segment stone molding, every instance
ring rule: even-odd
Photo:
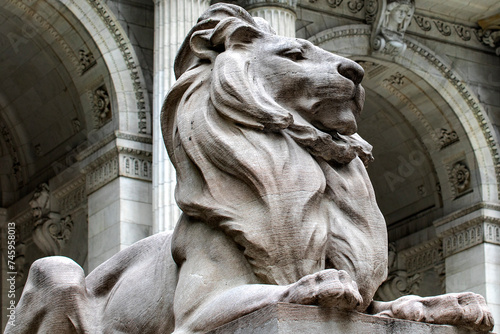
[[[405,260],[406,268],[409,275],[420,273],[433,268],[441,263],[444,259],[443,254],[442,243],[440,239],[434,239],[426,243],[401,251],[401,255]]]
[[[54,191],[54,197],[58,200],[59,206],[59,210],[63,216],[72,213],[81,206],[86,204],[87,195],[86,192],[86,179],[84,175],[82,175],[77,178],[60,187]]]
[[[127,37],[127,33],[123,29],[112,13],[108,11],[106,6],[102,4],[101,0],[86,0],[94,9],[106,26],[113,37],[121,52],[123,58],[127,66],[133,85],[134,92],[136,100],[136,104],[138,112],[138,123],[139,133],[147,133],[147,114],[149,111],[147,107],[146,98],[147,98],[145,82],[140,67],[137,63],[134,51],[130,42]]]
[[[489,210],[500,211],[500,205],[492,203],[480,202],[469,207],[452,213],[435,221],[433,224],[436,227],[440,227],[450,223],[466,216],[476,211],[479,211],[483,209]]]
[[[86,193],[89,195],[118,177],[121,176],[143,180],[152,182],[152,155],[150,151],[118,144],[115,140],[110,150],[101,155],[82,169],[82,172],[86,174]]]
[[[118,162],[118,155],[116,150],[112,150],[103,155],[99,157],[98,162],[92,163],[90,164],[83,170],[86,175],[86,184],[87,194],[90,194],[95,191],[102,187],[113,180],[118,177],[119,173]]]
[[[404,33],[408,35],[423,36],[426,38],[443,41],[455,45],[477,49],[487,52],[496,52],[491,47],[491,31],[485,30],[478,27],[449,21],[442,18],[434,18],[420,12],[416,11],[413,16],[412,23]],[[368,24],[372,24],[375,19],[379,9],[377,0],[340,0],[310,0],[297,3],[297,7],[310,10],[318,10],[318,6],[324,11],[331,15],[345,17],[358,22],[362,21]],[[321,6],[323,2],[328,6]]]
[[[454,213],[434,222],[438,236],[443,239],[443,256],[447,257],[467,249],[485,242],[500,245],[500,205],[487,203],[479,203],[471,207]]]
[[[443,238],[443,244],[444,256],[447,257],[477,245],[486,242],[500,245],[500,237],[495,237],[494,232],[500,233],[500,219],[497,219],[496,222],[483,222],[489,217],[481,217],[471,222],[472,225]]]

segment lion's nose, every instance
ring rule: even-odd
[[[346,59],[339,63],[339,64],[337,69],[339,74],[349,79],[354,82],[355,85],[359,84],[362,80],[364,75],[364,71],[362,67],[357,63],[348,59]]]

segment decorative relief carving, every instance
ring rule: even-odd
[[[430,31],[432,28],[432,26],[429,20],[426,18],[422,16],[418,15],[414,15],[414,19],[418,26],[424,31]]]
[[[102,85],[93,91],[91,95],[93,108],[94,124],[95,128],[99,128],[111,120],[112,116],[111,105],[109,95],[105,85]]]
[[[116,152],[111,152],[112,156],[107,160],[102,163],[86,174],[86,183],[87,193],[89,194],[93,192],[111,181],[116,178],[119,174],[118,156],[117,156]]]
[[[415,4],[413,0],[378,0],[378,7],[380,10],[372,24],[372,28],[371,45],[374,51],[380,52],[394,57],[402,53],[406,49],[406,45],[404,41],[404,34],[410,24],[415,8]]]
[[[389,244],[389,271],[387,280],[381,285],[377,291],[374,299],[384,301],[394,300],[402,296],[412,294],[418,294],[420,282],[423,279],[419,273],[411,275],[405,270],[399,268],[398,258],[394,244]]]
[[[80,63],[81,75],[83,74],[91,68],[96,64],[96,61],[91,51],[87,52],[84,50],[80,49],[79,52],[79,57],[80,57],[79,61]]]
[[[446,257],[482,243],[484,239],[483,236],[483,225],[484,224],[480,223],[464,229],[446,237],[443,240],[444,256]]]
[[[377,14],[378,8],[378,1],[376,0],[365,0],[365,19],[367,23],[368,24],[372,24],[375,20]]]
[[[487,222],[484,225],[484,241],[487,242],[500,245],[500,227],[497,223],[493,223]]]
[[[129,177],[150,180],[152,179],[152,162],[146,159],[128,155],[120,155],[121,163],[121,170],[120,174],[122,174]]]
[[[87,0],[93,7],[107,27],[119,47],[130,74],[132,80],[135,93],[139,121],[138,122],[139,133],[147,133],[148,128],[147,121],[147,114],[149,112],[146,108],[146,101],[145,88],[143,88],[143,80],[140,75],[141,72],[132,55],[132,51],[129,47],[132,45],[125,38],[126,35],[118,22],[115,21],[112,15],[106,11],[100,0]]]
[[[465,27],[466,26],[454,25],[455,30],[457,34],[461,39],[465,41],[469,41],[471,38],[471,30]]]
[[[327,0],[328,5],[333,8],[336,8],[342,4],[343,0]]]
[[[404,78],[405,78],[401,73],[397,72],[395,74],[386,79],[384,79],[384,81],[392,85],[401,86],[404,84]]]
[[[482,214],[481,215],[443,233],[443,242],[444,256],[446,257],[485,242],[496,244],[500,244],[500,218]],[[497,210],[499,209],[497,205],[491,205],[487,203],[480,203],[465,210],[463,210],[453,215],[442,221],[438,221],[433,225],[440,226],[450,222],[478,210],[485,209]]]
[[[498,151],[498,147],[496,145],[496,141],[492,134],[494,132],[490,128],[489,123],[486,118],[477,101],[472,95],[464,83],[455,76],[453,71],[451,70],[437,58],[430,55],[428,51],[409,41],[408,46],[423,57],[429,60],[458,91],[473,113],[480,126],[488,144],[488,147],[494,160],[494,164],[497,177],[497,189],[500,193],[500,155]]]
[[[472,191],[470,184],[470,171],[465,162],[466,161],[460,161],[453,164],[453,165],[449,170],[450,181],[452,188],[453,197],[456,198],[469,192]]]
[[[439,139],[440,145],[440,149],[442,149],[450,145],[459,141],[458,135],[457,135],[456,131],[453,130],[449,131],[447,129],[441,128],[440,131],[440,135]]]
[[[443,261],[443,252],[441,240],[435,239],[425,244],[403,251],[402,254],[405,259],[406,267],[408,274],[412,274],[421,273],[430,269],[432,269]]]
[[[348,2],[347,5],[348,8],[351,13],[355,14],[362,10],[364,6],[364,0],[352,0]]]
[[[438,20],[434,20],[434,23],[439,32],[444,36],[450,36],[451,34],[451,29],[449,25],[445,22]]]
[[[68,213],[72,211],[76,208],[85,203],[87,198],[86,193],[86,189],[84,185],[83,185],[69,193],[60,200],[60,209],[62,213]]]
[[[33,241],[42,252],[48,256],[61,255],[61,251],[65,246],[71,235],[73,224],[70,216],[63,217],[62,219],[60,214],[56,212],[51,212],[50,192],[48,184],[44,183],[38,186],[29,204],[32,209],[33,221]]]

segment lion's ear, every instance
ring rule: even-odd
[[[212,43],[215,45],[224,45],[224,49],[227,50],[233,48],[243,48],[249,44],[250,44],[257,38],[262,37],[262,32],[257,28],[243,21],[238,19],[231,18],[223,21],[216,27],[221,29],[216,29],[212,38]]]
[[[218,54],[225,51],[225,50],[237,47],[243,47],[251,43],[256,38],[260,37],[263,33],[257,26],[253,26],[247,22],[237,18],[232,17],[222,20],[214,29],[198,31],[193,34],[190,41],[190,45],[192,50],[200,59],[215,60]]]

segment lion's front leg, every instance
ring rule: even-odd
[[[187,218],[178,224],[177,235],[173,245],[173,253],[180,268],[179,279],[174,298],[175,334],[203,333],[271,304],[279,302],[286,302],[307,305],[317,305],[352,310],[362,303],[362,298],[357,290],[357,286],[346,272],[332,269],[324,270],[306,276],[294,283],[287,285],[262,284],[243,254],[242,250],[237,247],[233,240],[220,231],[210,228],[204,224],[193,221],[187,222]]]
[[[457,326],[479,331],[488,331],[492,330],[494,323],[493,318],[487,306],[484,298],[480,295],[470,292],[463,293],[453,293],[431,297],[407,296],[402,297],[390,302],[380,302],[374,301],[370,306],[369,312],[375,315],[436,324],[444,324]]]

